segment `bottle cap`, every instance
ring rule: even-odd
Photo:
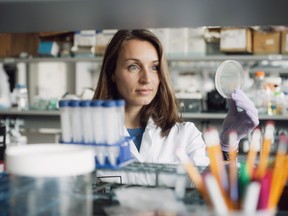
[[[264,77],[265,76],[265,72],[263,71],[258,71],[254,74],[258,77]]]
[[[92,100],[90,105],[93,107],[97,107],[102,106],[102,105],[104,101],[102,100]]]
[[[81,101],[80,102],[80,106],[83,107],[90,107],[91,101],[92,100],[83,100]]]
[[[76,107],[80,106],[80,101],[78,100],[70,100],[69,102],[69,106],[72,107]]]
[[[71,101],[67,100],[61,100],[59,101],[59,105],[60,109],[62,107],[68,107],[69,106],[69,102]]]
[[[223,62],[222,62],[218,68],[215,75],[215,84],[216,88],[220,95],[221,95],[225,98],[230,98],[232,93],[237,89],[241,89],[243,85],[244,81],[244,72],[242,67],[240,63],[236,61],[232,60],[227,60]]]
[[[121,99],[117,100],[116,101],[116,106],[125,106],[125,100]]]
[[[114,100],[106,100],[108,101],[104,101],[102,105],[104,107],[112,107],[116,106],[116,101]]]

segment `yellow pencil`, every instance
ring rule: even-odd
[[[221,151],[219,135],[217,130],[213,128],[209,129],[203,133],[205,142],[206,142],[208,155],[210,159],[210,166],[211,172],[216,179],[223,196],[224,199],[229,209],[230,207],[231,209],[231,203],[229,200],[227,193],[229,189],[229,186],[227,173],[224,164],[223,156]]]
[[[177,148],[176,150],[176,154],[179,159],[181,163],[181,164],[186,171],[188,175],[192,181],[195,185],[195,186],[205,199],[206,196],[207,198],[207,193],[205,189],[204,183],[201,175],[198,170],[194,165],[191,160],[185,152],[183,148]]]
[[[260,146],[261,138],[261,132],[259,128],[256,128],[253,132],[251,141],[250,146],[247,157],[246,161],[246,165],[248,173],[251,179],[253,172],[253,170],[255,163],[257,155],[258,146]]]
[[[269,121],[266,125],[265,127],[265,131],[262,145],[262,149],[261,151],[259,165],[257,169],[256,176],[257,179],[262,179],[264,175],[265,175],[269,160],[269,156],[270,152],[271,144],[273,141],[275,127],[273,123]]]
[[[284,163],[288,163],[288,157],[286,156],[287,152],[288,138],[285,134],[283,134],[279,136],[279,144],[277,152],[275,159],[272,178],[270,189],[270,193],[268,205],[269,208],[275,208],[283,189],[283,185],[284,187],[286,182],[287,176],[287,169],[288,167],[285,167],[285,165],[288,166]]]
[[[229,165],[229,184],[230,188],[229,193],[230,195],[231,205],[233,209],[238,209],[239,204],[238,201],[239,198],[238,193],[238,177],[237,160],[237,156],[238,140],[238,136],[236,131],[231,131],[229,134],[229,154],[230,158]]]

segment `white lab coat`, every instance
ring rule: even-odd
[[[179,146],[182,146],[196,166],[207,166],[210,161],[206,154],[206,147],[202,137],[202,134],[192,122],[188,122],[178,123],[172,127],[168,136],[163,138],[161,135],[161,128],[157,127],[151,117],[150,118],[144,132],[139,153],[133,141],[130,141],[130,150],[134,158],[145,166],[145,162],[150,163],[157,163],[178,164],[179,162],[174,150]],[[121,175],[122,179],[122,183],[130,184],[151,185],[155,185],[155,174],[146,172],[146,173],[131,172],[127,173],[120,171],[115,171],[111,172],[105,171],[97,171],[97,176],[114,176]],[[175,185],[175,176],[169,176],[164,174],[159,176],[158,175],[160,185],[171,186]],[[106,178],[101,180],[115,181],[119,183],[119,178]],[[129,135],[128,130],[125,130],[128,137]]]

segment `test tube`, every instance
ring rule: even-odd
[[[119,136],[117,116],[116,101],[112,100],[108,100],[103,103],[104,111],[103,109],[103,116],[105,120],[104,124],[104,128],[105,140],[106,144],[109,145],[107,149],[108,151],[108,158],[112,166],[115,166],[116,164],[119,153],[119,146],[113,145],[116,144],[119,140]]]
[[[80,143],[83,141],[82,136],[83,135],[82,131],[81,122],[80,101],[78,100],[71,100],[69,103],[71,114],[70,113],[71,118],[72,132],[72,139],[73,143]]]
[[[118,127],[117,131],[119,132],[119,139],[121,139],[125,136],[124,129],[125,119],[124,121],[125,117],[125,100],[121,99],[117,100],[116,99],[117,112],[118,118],[117,116],[118,123]]]
[[[72,141],[71,139],[72,135],[71,134],[71,130],[70,115],[69,100],[60,100],[59,103],[61,126],[62,138],[62,142],[66,143],[70,143]]]
[[[93,142],[96,144],[95,151],[96,156],[100,165],[104,165],[105,163],[106,151],[104,146],[103,145],[105,142],[104,127],[103,110],[102,103],[103,105],[103,100],[92,100],[90,105],[91,105],[92,118],[93,132]]]
[[[93,141],[93,130],[91,118],[92,114],[91,113],[91,109],[90,105],[91,101],[89,100],[84,100],[80,102],[81,116],[82,116],[81,121],[82,119],[82,124],[83,140],[85,144],[91,144]]]

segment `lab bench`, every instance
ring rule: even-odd
[[[171,187],[165,187],[158,185],[157,178],[154,186],[134,185],[123,184],[120,181],[116,183],[106,182],[96,177],[96,169],[92,174],[92,184],[88,186],[92,192],[92,199],[90,198],[91,205],[93,216],[102,216],[115,215],[115,209],[118,211],[125,211],[125,208],[121,206],[114,192],[118,189],[126,189],[141,188],[149,190],[153,189],[155,191],[165,189],[175,191],[175,188]],[[161,174],[169,174],[176,175],[177,171],[177,165],[171,164],[158,164],[148,163],[142,164],[138,162],[133,162],[121,168],[122,171],[133,172],[146,172],[153,173],[157,176]],[[181,203],[185,205],[187,212],[182,215],[203,215],[195,213],[202,209],[208,209],[200,193],[193,187],[186,188],[184,197],[177,200]],[[0,174],[0,215],[8,215],[9,197],[9,175],[4,173],[5,174]],[[288,186],[286,185],[278,206],[277,216],[281,216],[288,215]],[[32,178],[23,178],[21,183],[24,190],[29,190],[29,186],[36,180]],[[44,209],[49,207],[50,203],[43,203],[43,206],[39,206],[39,209]],[[198,167],[199,172],[203,172],[207,171],[207,167]],[[157,210],[152,214],[151,215],[157,215]],[[21,196],[21,192],[18,192],[17,196]],[[87,197],[82,197],[82,199],[87,199]],[[140,213],[135,210],[135,214]],[[13,206],[13,208],[17,208],[17,206]],[[21,215],[25,215],[22,211]],[[22,198],[26,200],[26,197]],[[41,215],[40,213],[35,215]]]

